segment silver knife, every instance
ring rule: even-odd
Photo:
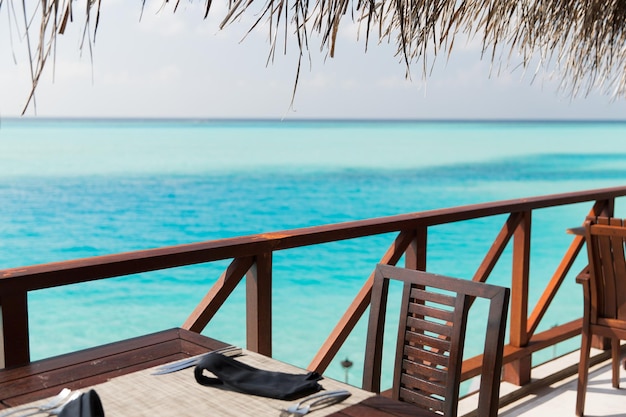
[[[242,355],[242,350],[240,347],[232,346],[228,346],[202,355],[165,365],[156,369],[151,375],[161,375],[170,373],[182,370],[197,365],[205,356],[213,353],[217,353],[221,354],[225,356],[234,357]]]
[[[281,411],[280,417],[293,417],[302,416],[313,410],[332,405],[340,402],[351,396],[350,392],[346,390],[338,390],[334,391],[325,391],[315,394],[309,396]]]

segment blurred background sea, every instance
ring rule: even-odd
[[[487,122],[188,120],[65,120],[61,119],[0,119],[0,269],[144,249],[501,200],[626,185],[626,122]],[[29,297],[32,359],[37,359],[181,325],[228,264],[217,262],[33,292]],[[395,237],[383,235],[274,253],[274,357],[306,367]],[[428,270],[470,279],[503,222],[501,217],[434,228],[429,235]],[[534,243],[531,264],[531,299],[538,297],[572,239],[562,228],[551,229],[554,218],[573,227],[581,224],[591,204],[539,211],[533,219],[533,227],[543,231]],[[245,298],[239,288],[203,333],[245,347]],[[355,364],[348,381],[359,385],[366,324],[363,319],[326,373],[342,381],[346,375],[338,362],[348,357]],[[581,316],[582,290],[569,278],[545,318],[545,327]],[[511,264],[504,259],[494,272],[489,282],[509,285]],[[626,216],[618,200],[616,215]],[[548,355],[558,355],[556,347]]]

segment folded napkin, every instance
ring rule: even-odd
[[[100,399],[97,393],[92,389],[85,393],[81,394],[80,396],[66,404],[62,409],[58,417],[104,417],[104,410]]]
[[[291,400],[316,392],[322,389],[318,381],[323,377],[314,371],[306,374],[293,374],[263,370],[255,368],[240,362],[230,357],[215,353],[205,356],[197,365],[194,372],[196,381],[200,384],[205,386],[216,385],[224,385],[236,391],[249,394],[278,399]],[[214,374],[216,378],[208,377],[202,373],[206,370]]]

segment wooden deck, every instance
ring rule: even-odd
[[[536,417],[540,416],[557,417],[564,417],[575,416],[576,388],[578,374],[571,371],[577,367],[580,353],[576,351],[558,359],[539,366],[533,369],[531,384],[523,387],[520,393],[520,387],[504,382],[501,386],[501,398],[506,400],[508,396],[522,396],[519,399],[500,408],[499,417]],[[621,370],[620,389],[613,389],[611,383],[611,361],[609,356],[596,349],[592,349],[592,355],[599,355],[606,358],[590,368],[585,414],[586,417],[626,417],[626,370]],[[471,417],[473,413],[468,411],[475,407],[475,397],[470,397],[461,401],[459,416]],[[571,374],[559,380],[555,375]]]
[[[537,391],[522,399],[502,409],[500,413],[501,417],[559,416],[574,416],[576,396],[577,373],[568,378],[545,387],[541,387]],[[611,366],[610,359],[590,368],[589,380],[585,410],[585,416],[608,417],[626,416],[626,372],[622,368],[621,379],[621,389],[614,389],[611,384]],[[575,364],[579,361],[577,352],[564,359]],[[549,368],[559,364],[545,365],[543,372],[551,372]]]

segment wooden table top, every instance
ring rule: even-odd
[[[279,400],[266,399],[200,385],[193,379],[193,368],[166,375],[151,375],[151,368],[170,362],[204,353],[226,346],[225,343],[182,329],[171,329],[165,331],[35,362],[23,367],[0,370],[0,409],[38,401],[56,395],[62,388],[81,389],[94,388],[101,398],[106,412],[123,417],[126,409],[134,417],[142,414],[142,410],[155,417],[172,415],[171,403],[189,404],[190,415],[209,408],[216,416],[243,415],[240,406],[257,407],[256,415],[279,416],[279,409],[293,403]],[[326,389],[348,389],[353,395],[340,404],[329,407],[325,410],[316,410],[312,416],[353,417],[409,417],[431,417],[435,414],[407,403],[392,400],[325,377],[320,383]],[[252,352],[246,352],[240,359],[255,367],[296,372],[306,372],[298,368]],[[197,399],[193,401],[186,399],[177,400],[177,388],[179,397],[184,395]],[[181,409],[175,408],[175,415],[183,415]]]

